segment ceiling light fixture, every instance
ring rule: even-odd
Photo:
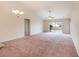
[[[14,14],[20,16],[18,15],[23,15],[25,13],[23,11],[17,10],[12,10],[12,14],[13,12]]]
[[[22,11],[18,13],[21,15],[25,13]]]
[[[51,16],[51,10],[49,10],[49,14],[48,19],[50,20],[54,18],[54,17]]]

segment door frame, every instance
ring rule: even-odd
[[[25,17],[24,22],[24,36],[29,36],[30,34],[30,19],[26,19]],[[26,34],[26,26],[25,28],[26,24],[25,21],[28,20],[28,34]]]

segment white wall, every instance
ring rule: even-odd
[[[34,18],[32,19],[31,20],[31,33],[30,34],[32,35],[43,32],[43,20],[42,20],[38,18]]]
[[[74,43],[77,50],[79,56],[79,3],[75,5],[72,11],[71,20],[71,35]]]
[[[42,20],[39,18],[30,10],[23,5],[16,2],[0,2],[0,42],[10,40],[17,38],[23,37],[24,35],[24,18],[29,19],[31,19],[31,28],[30,26],[31,30],[31,34],[36,34],[42,32]],[[13,15],[11,11],[14,9],[18,9],[24,11],[24,15],[20,16],[21,17],[16,17],[14,14]]]

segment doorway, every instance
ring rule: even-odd
[[[63,26],[63,22],[53,22],[49,23],[49,31],[52,32],[58,33],[62,33]]]
[[[24,19],[24,34],[25,36],[29,36],[30,34],[30,19]]]

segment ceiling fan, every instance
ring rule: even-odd
[[[52,18],[51,11],[51,10],[47,11],[49,12],[48,20],[51,20],[55,18],[53,16]]]

